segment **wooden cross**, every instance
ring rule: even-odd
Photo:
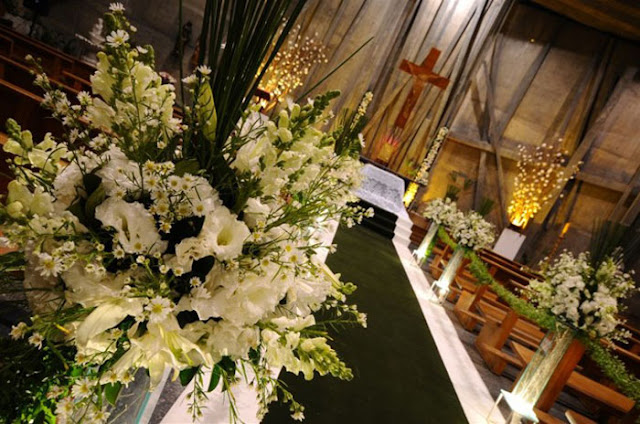
[[[441,89],[446,89],[450,80],[433,72],[433,68],[441,53],[439,49],[432,48],[427,56],[421,65],[413,63],[405,59],[401,63],[399,69],[408,73],[414,78],[411,90],[404,103],[400,112],[395,121],[394,126],[398,128],[403,129],[408,121],[411,114],[419,98],[427,83],[432,84]]]

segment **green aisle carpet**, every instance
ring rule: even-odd
[[[400,423],[405,424],[423,423],[454,424],[467,422],[462,409],[423,316],[416,298],[391,241],[365,228],[357,227],[350,229],[340,229],[335,240],[339,249],[326,261],[332,270],[342,274],[343,280],[357,283],[358,289],[351,298],[368,317],[368,328],[346,328],[337,333],[332,344],[343,359],[354,370],[354,379],[349,382],[340,381],[329,376],[321,377],[317,376],[310,382],[287,373],[281,375],[298,401],[305,405],[306,424]],[[274,402],[263,424],[281,424],[295,422],[289,417],[288,408]]]

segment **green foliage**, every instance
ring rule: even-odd
[[[490,214],[493,209],[495,205],[495,201],[489,198],[485,197],[483,197],[477,210],[477,211],[481,216],[485,217]]]
[[[605,376],[613,382],[624,394],[635,402],[636,408],[640,408],[640,380],[626,369],[625,364],[600,343],[589,338],[583,337],[580,340],[586,345],[590,358],[597,364]]]
[[[339,155],[348,155],[352,157],[357,158],[360,154],[362,147],[360,139],[360,135],[369,120],[365,114],[366,108],[371,98],[370,92],[362,96],[364,97],[358,110],[352,111],[345,109],[341,115],[337,125],[332,134],[334,141],[334,146],[335,152]]]
[[[605,258],[618,256],[622,253],[621,249],[622,241],[629,227],[620,223],[607,220],[596,219],[594,223],[590,244],[590,250],[591,267],[598,268],[599,264],[603,262]]]
[[[107,400],[111,405],[115,405],[122,387],[122,383],[117,382],[112,384],[106,384],[104,387],[104,393]]]
[[[212,70],[210,82],[217,113],[218,123],[215,133],[215,142],[219,147],[226,141],[247,107],[264,73],[287,36],[302,8],[307,0],[276,0],[270,1],[254,0],[240,1],[226,0],[207,0],[205,7],[200,42],[199,64],[207,63]]]
[[[223,371],[220,365],[216,364],[212,370],[210,382],[207,391],[210,392],[214,390],[218,385]]]
[[[45,397],[51,386],[56,385],[63,386],[68,379],[71,371],[67,366],[67,361],[72,361],[75,349],[64,347],[54,350],[46,345],[40,350],[25,341],[16,341],[8,339],[0,339],[0,384],[2,388],[2,396],[0,396],[0,423],[25,423],[29,422],[54,423],[55,400],[50,400]]]
[[[200,367],[190,367],[192,368],[187,368],[181,371],[180,371],[179,375],[180,383],[184,386],[186,386],[194,377],[199,370]]]

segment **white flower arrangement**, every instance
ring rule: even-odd
[[[451,235],[459,245],[470,249],[477,250],[488,247],[495,241],[494,225],[485,220],[480,214],[472,210],[466,213],[458,211],[451,219],[450,230]]]
[[[458,209],[456,203],[449,198],[435,198],[427,203],[423,212],[423,216],[437,225],[450,229],[455,221],[458,217]]]
[[[531,300],[541,308],[547,310],[561,322],[575,329],[581,330],[594,338],[624,338],[624,334],[617,328],[622,322],[618,315],[621,310],[620,300],[626,298],[636,290],[631,274],[624,272],[622,262],[609,257],[594,267],[590,262],[589,253],[581,253],[577,257],[566,251],[561,253],[553,263],[542,267],[543,281],[531,280],[528,292]]]
[[[439,129],[439,130],[424,160],[423,160],[415,178],[415,181],[425,186],[428,184],[429,178],[429,172],[432,166],[435,161],[442,145],[446,139],[449,131],[448,127],[443,127]]]
[[[11,330],[11,337],[46,351],[61,353],[60,371],[31,400],[50,409],[60,422],[106,422],[111,410],[109,395],[130,383],[138,368],[149,371],[152,388],[158,384],[166,367],[178,373],[188,371],[201,383],[204,370],[216,370],[227,388],[237,379],[235,368],[253,368],[262,410],[277,397],[289,402],[292,414],[302,419],[304,409],[268,371],[280,367],[310,379],[315,373],[349,379],[353,375],[328,344],[324,324],[312,314],[322,311],[335,321],[366,323],[365,316],[344,302],[355,286],[341,282],[315,255],[323,247],[312,236],[322,222],[341,217],[349,223],[361,220],[364,211],[350,206],[352,189],[360,183],[360,163],[350,145],[336,153],[333,136],[314,127],[329,118],[323,111],[335,93],[321,96],[307,106],[292,105],[271,122],[254,111],[248,111],[230,138],[213,150],[210,167],[202,166],[199,145],[211,146],[216,120],[207,68],[200,68],[191,78],[194,107],[185,109],[185,124],[173,114],[175,98],[173,86],[163,84],[153,68],[153,49],[131,47],[121,3],[114,3],[110,23],[117,23],[99,57],[98,70],[91,78],[93,94],[81,93],[73,103],[42,74],[36,81],[46,90],[44,105],[64,124],[65,137],[58,141],[49,135],[35,146],[30,133],[9,121],[9,140],[3,150],[15,155],[11,166],[17,179],[9,184],[9,195],[1,211],[4,234],[27,258],[25,277],[33,316],[29,323],[20,323]],[[198,383],[191,398],[191,411],[196,419],[206,392]],[[361,145],[357,137],[350,142]]]

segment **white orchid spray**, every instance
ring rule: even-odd
[[[620,301],[632,294],[636,289],[632,274],[625,272],[622,261],[609,256],[594,266],[591,262],[589,253],[582,253],[576,256],[564,250],[553,263],[546,263],[541,267],[544,280],[531,280],[529,287],[529,296],[534,303],[550,313],[563,323],[575,329],[583,331],[592,338],[625,339],[625,334],[618,326],[623,322],[618,314],[624,309]]]
[[[37,74],[36,81],[46,92],[44,105],[65,127],[61,139],[49,135],[35,146],[31,134],[10,120],[5,151],[14,155],[11,166],[15,176],[1,212],[3,234],[25,259],[24,284],[33,318],[13,327],[11,337],[47,366],[48,377],[32,385],[12,413],[26,421],[41,415],[58,422],[107,422],[120,390],[129,384],[139,368],[148,370],[152,390],[168,367],[185,382],[196,381],[190,411],[198,418],[207,389],[201,385],[204,372],[211,369],[230,394],[242,368],[252,368],[264,415],[269,402],[277,398],[289,402],[293,416],[303,418],[303,408],[268,370],[281,367],[310,379],[315,373],[349,379],[353,375],[329,345],[323,316],[334,322],[366,324],[366,317],[344,301],[356,287],[340,281],[315,255],[325,246],[313,236],[326,221],[341,218],[350,223],[361,221],[364,210],[349,205],[356,200],[351,191],[360,184],[359,137],[342,137],[340,152],[334,147],[341,128],[329,134],[316,129],[330,119],[325,110],[337,93],[330,92],[305,106],[293,104],[271,121],[254,110],[247,111],[227,141],[214,140],[216,112],[209,82],[210,69],[202,66],[188,79],[194,106],[184,108],[184,121],[174,115],[174,86],[163,84],[153,65],[153,48],[130,45],[133,28],[124,17],[122,4],[114,4],[104,22],[109,31],[104,51],[98,54],[98,70],[91,78],[93,94],[82,92],[72,101],[51,85],[45,74]],[[219,383],[212,378],[209,391]]]

